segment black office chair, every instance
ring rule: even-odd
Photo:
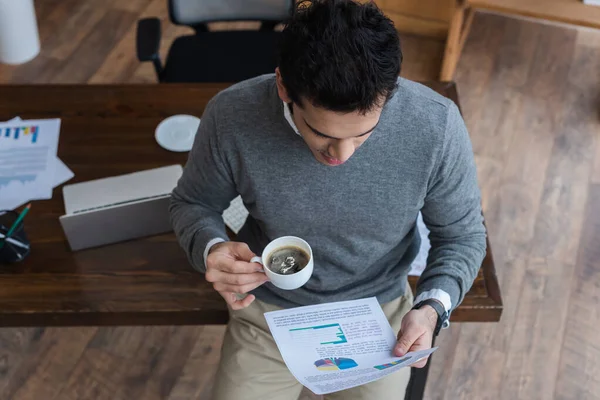
[[[294,0],[168,0],[170,20],[175,24],[190,26],[196,31],[194,35],[178,37],[170,47],[164,68],[159,56],[161,30],[159,18],[148,18],[138,21],[136,44],[138,59],[143,62],[148,61],[153,62],[159,82],[237,82],[260,75],[274,72],[276,65],[276,49],[281,33],[274,30],[277,24],[285,21],[292,11]],[[207,23],[222,21],[261,21],[260,30],[208,31]]]

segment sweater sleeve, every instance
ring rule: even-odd
[[[442,147],[428,185],[428,189],[422,212],[424,221],[430,231],[431,246],[426,267],[417,284],[417,295],[432,290],[439,289],[449,294],[453,309],[459,305],[475,280],[486,251],[486,232],[483,222],[480,191],[478,186],[476,168],[471,144],[466,127],[457,107],[453,102],[448,110],[447,123]]]
[[[193,267],[200,272],[206,272],[204,254],[207,244],[215,238],[228,239],[222,213],[229,205],[232,199],[237,195],[235,183],[230,169],[219,142],[218,109],[218,95],[210,101],[205,110],[191,151],[181,177],[172,193],[170,205],[170,215],[174,231],[180,244],[186,253]]]

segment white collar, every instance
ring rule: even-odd
[[[283,102],[284,117],[290,125],[297,135],[301,136],[301,135],[294,122],[287,103]]]

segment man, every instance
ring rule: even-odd
[[[300,3],[284,31],[276,73],[239,83],[215,96],[207,106],[183,175],[174,191],[171,208],[174,229],[193,266],[202,273],[228,303],[231,314],[215,384],[215,399],[295,399],[302,388],[287,370],[262,314],[275,309],[376,296],[398,337],[395,355],[431,347],[433,336],[470,288],[485,254],[485,237],[475,165],[467,131],[455,103],[421,85],[398,77],[402,58],[397,33],[393,25],[373,3],[360,4],[349,0],[320,0]],[[313,247],[315,266],[313,276],[301,289],[283,291],[269,283],[259,264],[249,262],[270,240],[287,235],[302,237]],[[329,395],[328,399],[402,398],[410,375],[408,367],[375,382]],[[420,210],[430,231],[431,248],[427,267],[419,281],[415,306],[406,276],[420,245],[416,222]],[[239,193],[250,214],[235,243],[228,240],[221,214]],[[426,359],[413,366],[424,367]]]

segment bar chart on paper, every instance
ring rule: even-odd
[[[289,329],[292,340],[299,345],[319,345],[340,344],[347,343],[346,337],[339,323],[332,323],[334,324],[321,325],[299,328]]]
[[[29,182],[33,182],[35,180],[36,176],[37,175],[21,175],[23,176],[7,177],[0,177],[0,191],[3,186],[5,187],[9,185],[12,181],[20,182],[23,186]],[[2,156],[2,151],[0,151],[0,161]]]
[[[45,169],[47,162],[48,146],[40,146],[29,149],[25,148],[9,148],[5,149],[0,146],[0,162],[2,175],[0,175],[0,187],[4,186],[8,186],[11,181],[15,181],[20,184],[24,185],[35,180],[39,173]]]
[[[56,156],[58,144],[60,124],[60,119],[25,121],[19,119],[0,124],[0,209],[11,210],[31,200],[51,198],[56,166]]]

